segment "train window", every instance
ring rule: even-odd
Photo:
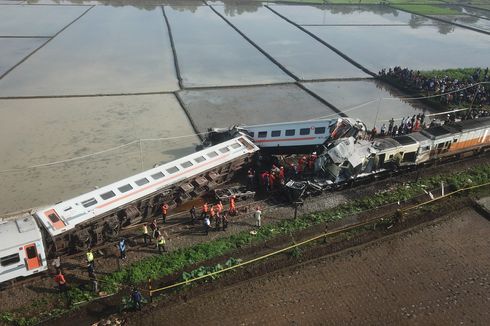
[[[315,134],[324,134],[326,130],[326,128],[324,127],[318,127],[316,128],[315,129]]]
[[[231,150],[227,147],[224,147],[218,150],[222,153],[230,152],[229,151]]]
[[[457,139],[455,139],[454,138],[453,143],[455,143],[459,140]]]
[[[32,245],[34,246],[27,247],[26,250],[27,258],[30,259],[35,258],[37,257],[37,253],[36,246]]]
[[[204,156],[200,156],[194,159],[197,163],[201,163],[201,162],[205,161],[205,160]]]
[[[147,178],[143,178],[134,182],[139,186],[141,186],[150,182],[149,181]]]
[[[16,253],[11,255],[5,256],[0,258],[0,262],[1,266],[6,266],[17,263],[20,261],[20,257],[18,253]]]
[[[159,173],[156,173],[150,176],[155,180],[157,180],[165,176],[164,175],[162,172],[157,172]]]
[[[250,137],[252,137],[253,138],[255,134],[253,131],[250,131],[249,133]]]
[[[100,195],[100,196],[103,200],[107,200],[111,198],[116,196],[116,195],[113,191],[109,191],[107,192]]]
[[[166,170],[169,174],[172,174],[177,172],[180,170],[175,166],[173,167],[172,167]]]
[[[234,149],[237,149],[241,147],[241,145],[237,143],[235,143],[230,146]]]
[[[437,148],[440,149],[442,149],[444,145],[444,143],[439,143],[441,144],[438,144]]]
[[[53,212],[54,213],[49,214],[48,217],[53,224],[54,224],[60,221],[58,216]]]
[[[263,138],[267,137],[267,131],[262,131],[258,133],[258,138]]]
[[[271,132],[271,137],[279,137],[281,135],[281,131],[279,130],[275,130]]]
[[[122,193],[124,193],[133,189],[133,187],[129,184],[122,186],[117,189]]]
[[[309,135],[310,133],[310,129],[308,128],[303,128],[301,129],[300,130],[300,135]]]
[[[188,161],[183,163],[180,165],[184,168],[188,168],[192,166],[193,164],[192,162]]]
[[[64,209],[65,213],[66,212],[72,209],[72,207],[70,206]]]
[[[85,208],[95,205],[97,202],[98,201],[94,198],[90,198],[90,199],[83,201],[81,203]]]
[[[295,135],[295,131],[297,130],[293,129],[289,129],[291,130],[286,130],[285,133],[286,136],[293,136]]]
[[[218,156],[218,152],[217,154],[214,150],[213,152],[210,152],[206,154],[209,158],[212,158]]]

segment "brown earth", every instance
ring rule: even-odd
[[[126,315],[129,325],[189,325],[198,323],[202,325],[270,324],[274,325],[295,324],[351,324],[358,325],[395,324],[445,325],[464,324],[486,324],[490,319],[488,307],[490,299],[490,222],[471,209],[467,208],[428,225],[424,225],[399,234],[333,255],[315,260],[234,285],[195,296],[186,301],[159,305],[144,313]]]

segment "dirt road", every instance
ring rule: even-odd
[[[367,325],[392,324],[428,325],[484,324],[490,320],[489,302],[490,298],[490,222],[470,209],[465,209],[433,225],[422,227],[360,247],[249,281],[227,288],[192,298],[186,302],[155,309],[151,317],[146,314],[133,314],[128,321],[132,325],[191,325],[197,323],[201,325],[236,325],[263,324],[272,325],[299,324],[340,324]]]

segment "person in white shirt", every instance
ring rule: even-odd
[[[206,235],[208,235],[210,227],[211,222],[210,221],[209,217],[207,215],[204,219],[204,224]]]
[[[256,221],[256,225],[257,227],[261,227],[261,215],[262,213],[259,207],[257,207],[255,212],[254,215]]]

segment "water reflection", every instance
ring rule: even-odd
[[[89,8],[85,6],[35,6],[13,5],[9,5],[0,7],[0,36],[52,36],[81,15]]]
[[[131,7],[114,8],[103,6],[95,6],[85,15],[0,81],[0,96],[67,95],[96,94],[113,94],[147,92],[170,91],[178,89],[172,52],[161,8],[149,12]]]
[[[47,38],[0,38],[0,78],[5,73],[12,67],[48,40]]]
[[[145,10],[152,10],[156,9],[161,5],[169,5],[176,6],[185,7],[189,10],[194,10],[198,7],[204,5],[203,1],[193,0],[27,0],[26,3],[29,4],[57,4],[64,5],[69,4],[82,5],[102,5],[116,7],[124,7],[129,6]]]
[[[329,115],[338,116],[335,112],[295,85],[277,85],[265,87],[253,87],[207,90],[181,91],[181,97],[197,126],[200,131],[205,131],[210,127],[227,127],[237,124],[255,124],[312,119],[320,116]]]
[[[406,26],[387,27],[377,26],[310,26],[306,28],[356,61],[374,71],[378,71],[382,68],[400,65],[416,69],[425,70],[462,67],[487,66],[490,47],[488,36],[462,28],[451,28],[452,32],[447,34],[441,34],[441,27],[445,25],[435,26],[420,26],[416,29]]]
[[[183,80],[185,86],[206,86],[229,85],[263,84],[273,82],[292,81],[292,79],[288,76],[234,30],[208,7],[198,7],[195,12],[181,8],[165,7],[172,31]]]
[[[379,131],[382,123],[386,123],[391,118],[395,119],[413,115],[422,112],[428,113],[426,108],[417,103],[405,101],[397,98],[400,94],[395,90],[377,81],[371,80],[366,80],[362,81],[347,81],[333,82],[305,83],[304,85],[335,106],[350,117],[362,120],[370,129],[376,124]]]
[[[373,25],[396,24],[408,24],[411,18],[411,14],[387,6],[371,5],[321,5],[316,6],[306,5],[271,5],[271,7],[300,25],[310,24],[343,25],[355,25],[364,24]]]
[[[302,79],[342,78],[361,77],[367,77],[367,75],[331,50],[288,22],[278,16],[266,7],[262,7],[250,12],[243,10],[233,10],[233,15],[227,14],[225,6],[215,6],[216,10],[224,15],[247,36],[255,42],[270,55],[294,74]]]

